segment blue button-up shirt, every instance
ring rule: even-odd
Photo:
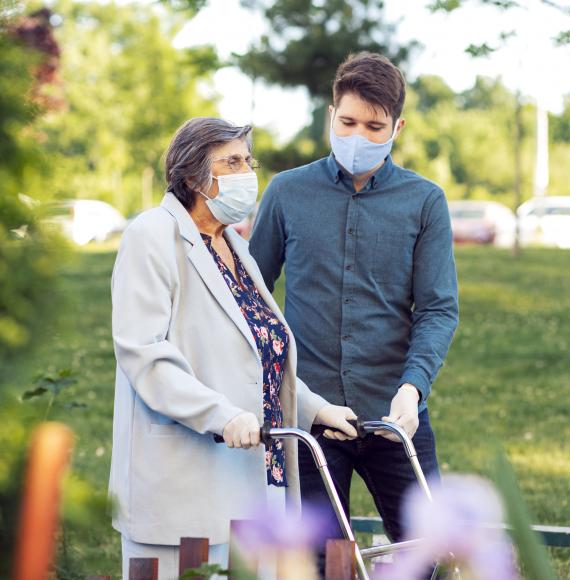
[[[407,382],[416,386],[421,396],[419,411],[424,409],[434,380],[446,356],[458,319],[457,285],[449,213],[443,191],[435,184],[394,164],[390,156],[360,192],[355,191],[351,176],[345,173],[332,155],[327,158],[276,175],[265,191],[250,242],[250,249],[271,291],[285,264],[285,315],[298,343],[298,374],[311,389],[335,404],[350,406],[358,416],[367,419],[378,419],[388,414],[391,400],[401,384]]]

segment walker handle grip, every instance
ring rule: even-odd
[[[368,433],[363,429],[363,420],[359,419],[350,419],[346,421],[355,428],[357,432],[357,438],[363,439]],[[311,429],[311,434],[316,437],[323,435],[324,431],[329,430],[335,432],[343,433],[342,431],[334,429],[328,426],[318,424],[320,425],[313,425]]]
[[[270,431],[272,427],[271,422],[267,421],[263,423],[263,424],[260,430],[260,436],[261,442],[267,446],[270,446],[273,440],[270,434]],[[214,443],[224,443],[223,437],[217,434],[214,434]]]

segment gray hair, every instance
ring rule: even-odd
[[[230,142],[237,139],[245,140],[250,151],[252,147],[251,136],[251,125],[236,126],[229,122],[222,119],[209,117],[196,117],[185,122],[177,131],[167,150],[165,161],[165,172],[168,191],[173,193],[186,209],[190,210],[194,205],[198,190],[208,190],[212,184],[211,171],[212,160],[210,154],[213,148]]]

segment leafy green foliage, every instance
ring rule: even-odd
[[[419,77],[410,85],[416,96],[415,106],[417,111],[426,112],[442,104],[453,104],[457,96],[442,78],[434,75],[425,75]]]
[[[268,82],[290,87],[305,86],[313,99],[324,100],[329,99],[336,68],[349,54],[365,50],[383,53],[397,63],[404,63],[408,58],[415,44],[407,46],[396,46],[393,40],[394,26],[386,22],[383,13],[383,2],[379,0],[330,0],[316,3],[311,0],[280,0],[276,2],[261,0],[242,0],[243,6],[261,11],[270,25],[271,34],[263,36],[257,45],[243,55],[236,55],[237,63],[244,72],[254,78],[261,78]]]
[[[49,154],[41,147],[42,138],[38,126],[40,115],[44,112],[38,101],[31,96],[39,94],[40,86],[34,72],[41,69],[43,54],[20,43],[11,31],[16,27],[9,18],[0,30],[0,361],[33,345],[38,339],[56,311],[50,292],[56,282],[54,264],[65,257],[61,244],[40,229],[34,210],[25,200],[48,198],[44,187],[50,164]]]
[[[438,11],[451,12],[465,5],[469,0],[435,0],[428,5],[430,10],[434,12]],[[476,0],[481,4],[491,5],[501,9],[508,9],[520,6],[520,2],[513,0]]]
[[[160,12],[153,6],[138,6],[73,2],[69,0],[61,0],[53,7],[64,20],[57,33],[62,48],[62,90],[67,109],[43,119],[42,128],[52,146],[56,159],[52,187],[55,196],[62,198],[95,198],[110,202],[125,214],[139,210],[146,203],[140,191],[148,187],[142,183],[150,174],[156,202],[163,191],[161,159],[176,129],[189,117],[215,115],[215,102],[198,95],[197,83],[205,79],[219,63],[211,46],[182,51],[173,47],[172,40],[185,22],[185,14]]]
[[[37,374],[34,381],[33,388],[25,390],[21,397],[22,401],[27,401],[41,397],[45,394],[50,394],[43,420],[47,420],[50,412],[54,403],[62,392],[77,383],[76,373],[73,370],[67,369],[61,369],[56,372],[42,372]],[[64,408],[69,411],[76,409],[83,409],[88,406],[84,403],[73,400],[65,403]]]
[[[566,31],[562,31],[555,37],[554,41],[557,46],[565,46],[569,44],[570,44],[570,30],[564,30]]]
[[[484,57],[488,56],[497,50],[497,47],[492,47],[487,43],[483,43],[479,45],[471,44],[464,50],[473,57]]]

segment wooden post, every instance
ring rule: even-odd
[[[207,538],[181,538],[180,542],[179,563],[179,575],[182,575],[186,570],[200,567],[204,563],[208,563],[209,541]],[[196,580],[204,580],[204,576],[195,576]]]
[[[355,552],[356,546],[354,541],[339,539],[328,539],[326,545],[325,580],[351,580],[355,579],[356,569]]]
[[[158,580],[158,565],[159,563],[158,558],[129,558],[129,580]]]

